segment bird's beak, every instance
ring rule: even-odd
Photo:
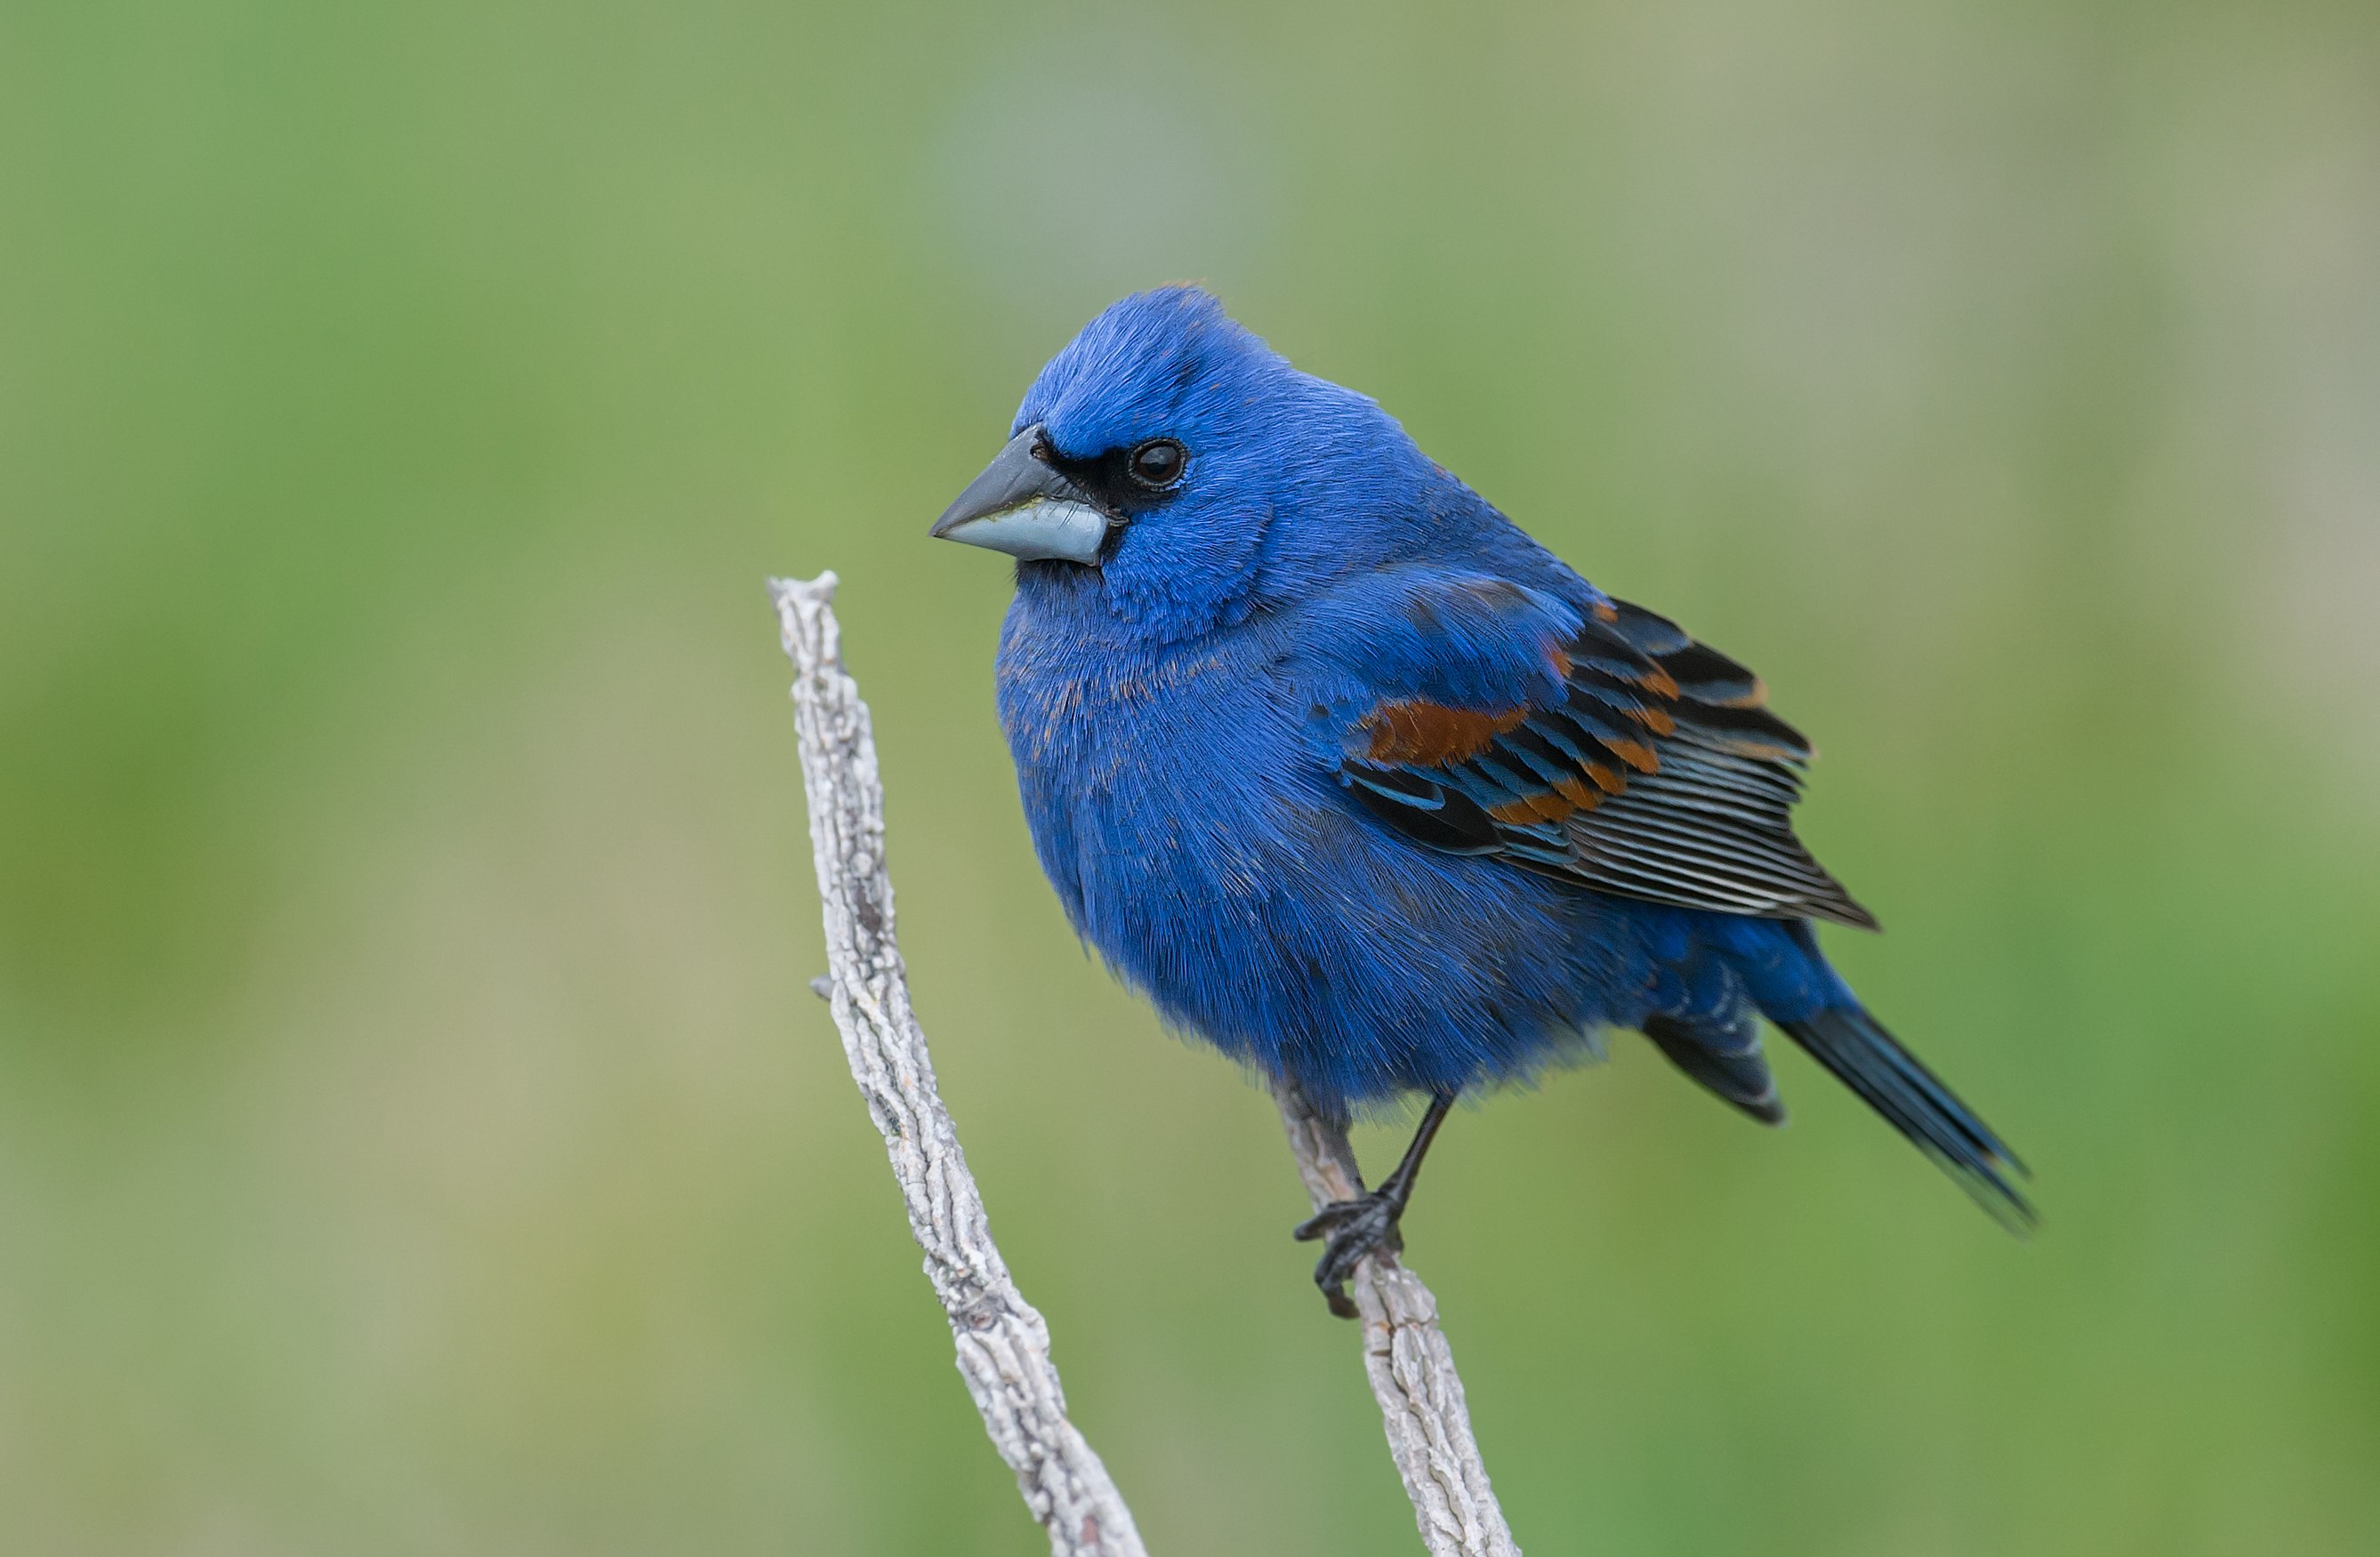
[[[1090,497],[1050,463],[1043,429],[1038,424],[1018,433],[948,508],[931,528],[929,535],[1005,552],[1023,560],[1061,560],[1096,565],[1111,523]]]

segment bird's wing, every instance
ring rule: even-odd
[[[1427,696],[1383,696],[1357,716],[1339,767],[1342,778],[1365,807],[1415,840],[1438,850],[1495,856],[1602,891],[1678,906],[1764,917],[1822,918],[1871,929],[1875,921],[1795,838],[1789,817],[1813,750],[1800,734],[1767,709],[1764,685],[1750,670],[1652,612],[1610,600],[1589,608],[1573,633],[1538,639],[1545,658],[1502,706],[1458,706]]]

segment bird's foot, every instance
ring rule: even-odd
[[[1357,1318],[1357,1308],[1344,1287],[1362,1260],[1378,1251],[1399,1252],[1402,1248],[1400,1222],[1405,1207],[1405,1197],[1382,1189],[1355,1200],[1332,1202],[1297,1227],[1293,1236],[1301,1242],[1328,1238],[1325,1251],[1315,1268],[1314,1278],[1333,1314],[1345,1319]]]

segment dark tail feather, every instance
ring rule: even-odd
[[[2014,1232],[2022,1233],[2037,1223],[2036,1213],[2010,1181],[2010,1175],[2030,1177],[2024,1165],[1968,1106],[1862,1008],[1839,1007],[1822,1011],[1807,1020],[1779,1024],[1794,1041],[1961,1183],[1985,1211]]]
[[[1772,1075],[1760,1048],[1757,1027],[1748,1017],[1734,1027],[1714,1031],[1658,1014],[1645,1020],[1642,1031],[1673,1064],[1715,1094],[1762,1123],[1783,1124],[1787,1115]]]

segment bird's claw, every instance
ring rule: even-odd
[[[1356,1200],[1333,1202],[1297,1226],[1293,1236],[1301,1242],[1328,1238],[1325,1251],[1315,1268],[1314,1278],[1333,1314],[1349,1320],[1357,1317],[1357,1308],[1344,1287],[1364,1258],[1381,1251],[1392,1253],[1402,1250],[1401,1217],[1404,1207],[1402,1200],[1376,1190]]]

